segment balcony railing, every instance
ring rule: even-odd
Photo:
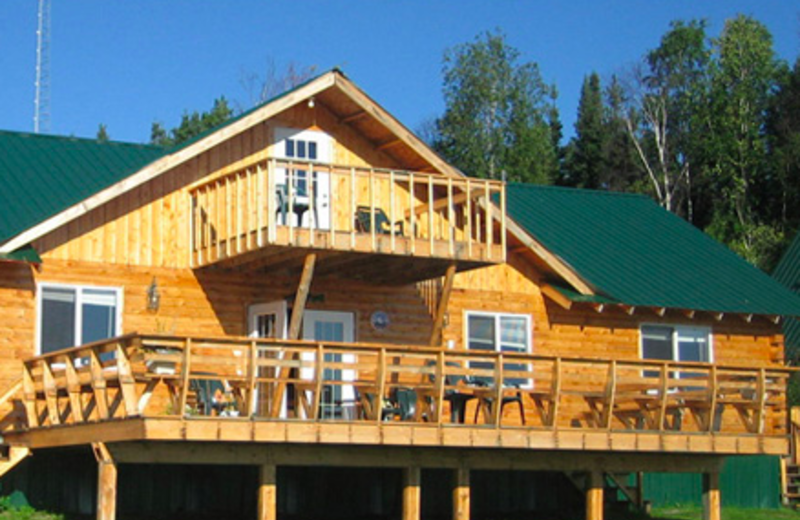
[[[505,186],[497,181],[446,177],[424,173],[268,159],[207,180],[191,188],[191,261],[193,266],[203,266],[270,245],[276,245],[417,256],[497,264],[505,260]]]
[[[23,387],[27,424],[30,429],[138,417],[213,418],[276,421],[371,423],[375,425],[410,424],[444,427],[573,431],[640,432],[788,436],[784,391],[792,368],[740,367],[695,363],[556,357],[510,353],[445,350],[426,347],[229,338],[195,338],[147,335],[129,335],[36,357],[24,362]]]

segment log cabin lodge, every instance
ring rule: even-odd
[[[720,520],[719,474],[726,456],[790,454],[793,437],[784,391],[792,369],[785,366],[781,319],[800,316],[800,301],[793,293],[644,196],[515,184],[469,177],[446,162],[339,71],[333,69],[182,145],[172,148],[0,131],[0,373],[4,483],[23,470],[31,486],[45,483],[100,520],[137,517],[137,499],[162,504],[145,516],[279,519],[322,518],[486,518],[555,510],[597,520],[618,500],[641,506],[640,472],[701,472],[706,518]],[[74,490],[87,477],[91,496]]]

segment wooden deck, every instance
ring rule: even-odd
[[[446,177],[434,174],[265,159],[203,181],[190,189],[191,203],[190,235],[191,239],[191,266],[198,267],[215,264],[232,265],[241,256],[275,246],[385,255],[461,262],[475,266],[504,262],[506,257],[505,236],[505,185],[496,181]]]
[[[416,346],[351,344],[223,338],[192,338],[149,335],[130,335],[26,360],[23,383],[26,423],[4,434],[8,442],[37,448],[98,442],[149,441],[243,442],[330,445],[433,447],[539,450],[717,454],[787,454],[789,445],[784,395],[791,369],[771,367],[735,367],[694,363],[609,360],[458,351]]]

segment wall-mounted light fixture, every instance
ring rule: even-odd
[[[152,312],[158,312],[160,305],[160,294],[156,279],[154,276],[151,283],[147,289],[147,309]]]

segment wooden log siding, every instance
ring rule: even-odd
[[[486,201],[497,199],[502,208],[505,204],[505,185],[499,181],[448,178],[424,173],[327,164],[265,159],[231,172],[201,181],[190,188],[190,264],[195,267],[206,265],[268,245],[276,245],[410,255],[495,263],[505,261],[505,220],[501,218],[496,225],[486,214]],[[294,218],[280,219],[276,193],[275,176],[278,169],[286,172],[287,184],[291,185],[297,170],[329,175],[330,202],[327,215],[330,226],[325,229],[311,225],[315,211],[308,209],[301,224]],[[403,223],[402,231],[392,226],[387,234],[376,230],[374,213],[381,209],[391,223]],[[358,229],[356,214],[358,207],[367,207],[372,213],[369,233]],[[318,196],[314,182],[308,182],[308,205],[313,209]],[[294,207],[297,196],[293,190],[287,190],[288,208]],[[483,222],[482,226],[474,226],[471,222]]]
[[[382,424],[380,405],[402,389],[416,392],[416,415],[403,420],[431,425],[449,424],[454,393],[471,397],[484,414],[466,414],[466,423],[453,426],[547,430],[628,431],[786,437],[787,431],[773,428],[773,423],[786,423],[785,396],[786,381],[794,369],[779,367],[745,367],[654,361],[636,361],[481,352],[467,352],[428,347],[356,343],[352,344],[243,338],[199,338],[132,334],[28,359],[24,363],[24,400],[29,429],[137,417],[181,417],[197,413],[198,396],[193,394],[191,381],[220,381],[228,392],[229,407],[245,417],[277,421],[277,411],[254,405],[259,395],[272,395],[278,385],[294,386],[295,402],[288,418],[321,423],[317,411],[325,387],[348,387],[356,390],[355,414],[348,421]],[[525,423],[506,421],[492,404],[518,394],[533,405]],[[170,405],[150,398],[159,391],[169,395]],[[733,414],[738,421],[722,421],[721,416]],[[466,385],[464,378],[483,385]]]

